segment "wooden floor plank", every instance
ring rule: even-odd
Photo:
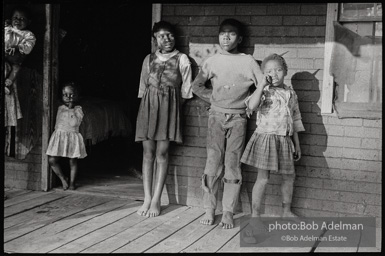
[[[91,207],[105,203],[109,199],[102,197],[94,197],[78,195],[70,196],[49,203],[6,219],[5,220],[4,226],[10,228],[5,228],[4,233],[4,241],[7,242],[11,240],[43,227],[64,218],[85,210]]]
[[[145,219],[143,221],[116,235],[105,240],[90,247],[80,252],[84,253],[110,253],[114,251],[128,243],[149,232],[168,220],[173,218],[182,212],[190,208],[186,206],[174,205],[170,205],[164,210],[162,210],[162,214],[155,218],[151,218],[141,217]]]
[[[234,216],[234,228],[230,229],[224,229],[219,225],[213,229],[208,233],[200,239],[182,251],[183,252],[207,252],[211,253],[216,252],[225,244],[237,234],[240,230],[240,217],[244,214],[238,214]],[[219,218],[223,217],[221,215],[215,218]]]
[[[33,191],[31,190],[14,189],[7,189],[7,191],[5,187],[4,193],[7,197],[7,200],[12,199],[19,196],[27,194]],[[43,193],[45,192],[40,192]]]
[[[55,249],[55,247],[52,248],[50,244],[47,244],[47,241],[50,237],[79,224],[103,214],[107,211],[120,207],[126,203],[122,200],[107,200],[106,198],[98,197],[88,198],[88,206],[85,202],[77,208],[82,210],[76,213],[44,226],[18,238],[6,243],[4,248],[8,251],[22,253],[40,253]]]
[[[134,213],[138,208],[141,204],[137,202],[131,201],[131,202],[120,207],[116,209],[113,208],[105,213],[80,224],[72,227],[54,235],[46,239],[45,243],[49,246],[41,247],[39,251],[45,253],[53,251],[65,245],[82,237],[86,237],[88,240],[88,235],[95,231],[107,226],[120,220]]]
[[[328,237],[331,236],[339,236],[342,234],[341,233],[345,235],[345,233],[338,230],[327,230],[324,235],[325,240],[327,241],[322,241],[320,242],[315,250],[316,253],[340,252],[357,252],[358,250],[359,245],[361,237],[361,232],[359,231],[352,231],[348,233],[347,239],[348,243],[356,245],[353,247],[345,247],[339,246],[338,248],[338,243],[329,241]],[[333,244],[337,245],[337,246],[333,246]]]
[[[179,214],[156,228],[135,240],[118,249],[113,253],[141,253],[147,251],[147,250],[176,232],[181,228],[192,222],[204,214],[204,209],[193,207]]]
[[[96,244],[116,235],[126,230],[140,222],[146,219],[139,215],[135,213],[139,207],[132,207],[133,213],[130,212],[131,209],[127,209],[127,213],[130,213],[128,216],[110,224],[102,228],[96,230],[86,235],[68,243],[50,252],[51,253],[78,253]]]
[[[67,194],[52,193],[48,193],[46,194],[41,196],[37,198],[34,198],[30,200],[21,202],[17,204],[4,208],[4,218],[9,217],[16,214],[21,213],[26,211],[40,206],[45,204],[59,199],[68,196]]]
[[[239,233],[229,241],[217,252],[222,253],[232,253],[230,252],[237,253],[259,253],[270,252],[268,253],[277,252],[289,252],[304,253],[308,253],[310,252],[312,248],[310,247],[304,247],[306,248],[300,247],[256,247],[258,246],[252,247],[240,247],[240,233]]]
[[[200,218],[198,218],[169,237],[148,250],[147,249],[146,253],[176,253],[180,252],[205,235],[215,228],[220,221],[218,218],[214,225],[202,225],[200,222]]]
[[[32,199],[47,195],[53,193],[53,192],[32,191],[29,191],[26,193],[19,194],[16,196],[8,197],[8,199],[4,201],[4,206],[5,208],[23,202],[28,201]]]

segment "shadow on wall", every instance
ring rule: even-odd
[[[320,210],[318,206],[313,205],[318,198],[325,183],[330,175],[330,171],[326,159],[328,152],[327,153],[328,134],[322,119],[321,112],[319,105],[321,92],[320,83],[316,76],[318,70],[312,73],[305,71],[294,73],[291,79],[292,86],[297,94],[302,118],[306,131],[299,133],[299,138],[301,146],[302,156],[301,160],[296,163],[296,178],[292,204],[293,210],[297,215],[308,217],[309,211],[303,209],[316,209]],[[311,216],[318,215],[315,211]]]

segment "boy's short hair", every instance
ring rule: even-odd
[[[175,35],[175,30],[174,26],[170,23],[166,21],[161,21],[154,23],[152,31],[152,35],[155,39],[155,33],[159,32],[161,30],[166,30]]]
[[[239,21],[235,19],[229,18],[231,19],[226,19],[221,22],[219,29],[219,34],[222,31],[224,26],[231,26],[235,27],[238,31],[237,35],[242,36],[244,35],[243,24]]]
[[[285,60],[282,56],[275,53],[268,56],[262,61],[261,66],[262,71],[263,71],[267,62],[271,60],[277,60],[281,64],[283,68],[286,72],[286,73],[288,72],[288,68],[287,64]]]

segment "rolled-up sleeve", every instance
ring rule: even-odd
[[[34,34],[32,32],[28,31],[26,31],[23,36],[23,38],[20,42],[18,46],[19,48],[20,53],[27,54],[29,54],[32,50],[34,47],[36,42],[36,38]]]
[[[181,96],[182,98],[189,99],[193,97],[192,88],[192,74],[191,63],[187,55],[183,54],[180,58],[179,67],[182,77]]]

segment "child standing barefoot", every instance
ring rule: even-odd
[[[206,213],[200,222],[204,225],[213,225],[216,206],[216,195],[218,188],[219,178],[224,170],[223,184],[224,188],[222,201],[223,213],[220,225],[226,229],[234,228],[233,214],[238,200],[242,179],[240,159],[244,148],[245,143],[247,122],[244,101],[249,95],[249,91],[252,86],[258,86],[263,76],[259,66],[254,58],[250,55],[239,52],[238,47],[242,40],[242,25],[238,20],[228,19],[222,22],[219,29],[219,42],[222,52],[209,58],[203,63],[202,68],[193,82],[193,92],[198,96],[211,104],[209,112],[207,139],[207,159],[202,181],[202,186],[204,190],[203,203]],[[209,80],[212,85],[212,90],[205,85]]]
[[[257,109],[257,127],[246,147],[242,157],[241,162],[258,168],[258,175],[252,193],[252,217],[259,217],[261,213],[261,205],[266,185],[268,181],[270,171],[282,174],[283,181],[281,186],[281,190],[283,199],[283,217],[296,217],[291,211],[291,206],[295,174],[294,161],[298,161],[301,157],[301,152],[298,133],[305,130],[302,123],[299,109],[297,96],[294,90],[290,87],[284,84],[284,78],[287,74],[288,69],[284,58],[276,54],[272,54],[264,59],[261,66],[266,78],[262,82],[256,90],[246,101],[247,108],[251,110]]]
[[[72,83],[66,83],[62,88],[62,100],[64,104],[59,107],[58,110],[56,120],[55,130],[51,136],[46,153],[49,157],[47,158],[52,169],[60,179],[64,190],[69,189],[73,190],[76,189],[75,182],[78,170],[78,158],[85,158],[87,155],[83,138],[79,131],[79,127],[82,121],[84,115],[81,106],[76,105],[79,95],[78,89],[75,84],[71,82]],[[68,178],[65,177],[59,164],[60,158],[68,158],[70,165],[70,179],[68,185]]]
[[[142,169],[144,192],[145,196],[143,206],[137,211],[138,215],[153,217],[160,215],[160,200],[168,168],[168,152],[170,140],[182,144],[181,109],[184,99],[192,98],[191,83],[191,65],[187,56],[175,49],[175,29],[169,22],[161,21],[153,25],[152,34],[157,44],[158,49],[155,53],[147,55],[143,63],[138,97],[142,98],[137,118],[136,133],[135,141],[143,143],[143,160]],[[156,160],[156,169],[158,173],[154,193],[152,196],[152,185],[154,162]]]

